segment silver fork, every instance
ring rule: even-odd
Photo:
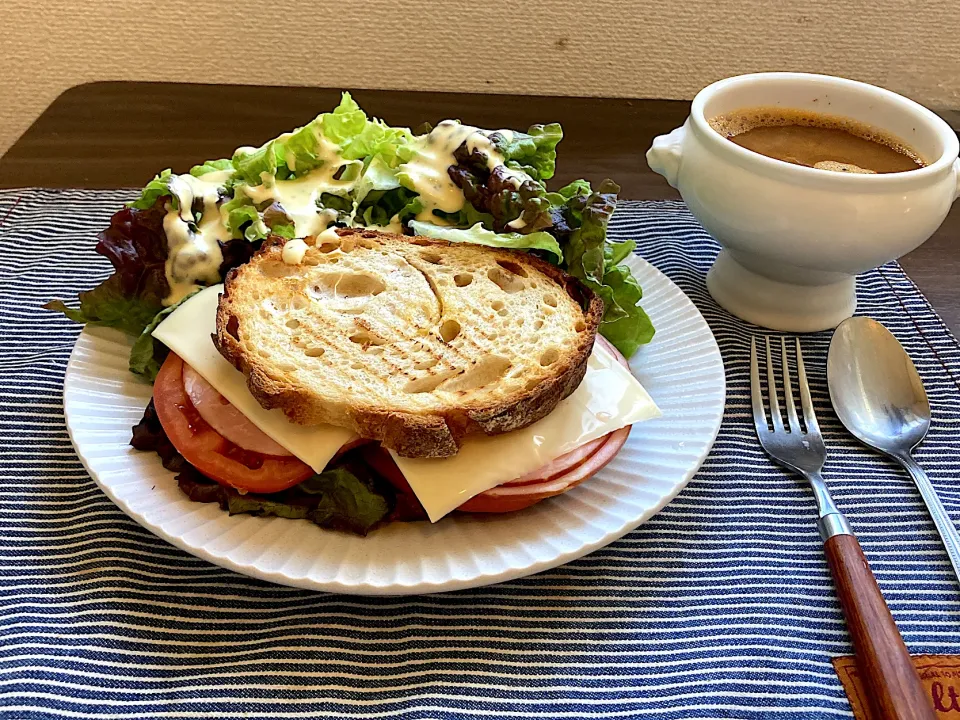
[[[921,683],[909,654],[864,554],[845,517],[837,508],[821,475],[827,454],[815,413],[806,375],[799,339],[795,340],[797,371],[803,417],[802,427],[796,408],[785,339],[781,338],[781,356],[783,399],[787,414],[787,425],[781,416],[777,379],[774,371],[770,340],[768,336],[765,340],[767,392],[770,414],[764,404],[764,391],[761,383],[756,340],[751,338],[751,391],[754,420],[759,441],[765,452],[778,463],[805,478],[812,489],[818,510],[818,526],[856,656],[858,669],[877,718],[936,719],[930,699]]]

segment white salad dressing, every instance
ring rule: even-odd
[[[530,177],[526,173],[508,168],[504,165],[503,158],[484,131],[452,120],[445,120],[437,125],[430,133],[416,138],[413,142],[414,153],[412,159],[399,167],[399,171],[405,174],[413,190],[419,194],[423,209],[415,218],[421,221],[443,224],[439,217],[433,214],[433,209],[452,214],[461,209],[465,202],[463,191],[449,178],[448,167],[458,164],[453,153],[465,142],[469,152],[480,151],[486,158],[488,171],[500,166],[517,188]],[[512,139],[513,133],[502,130],[498,132]]]
[[[178,200],[179,210],[168,203],[163,225],[167,240],[168,256],[165,265],[165,275],[171,291],[162,303],[166,306],[174,305],[202,285],[219,282],[219,268],[223,261],[219,243],[229,241],[230,234],[218,208],[219,190],[233,173],[229,170],[208,173],[200,177],[189,175],[171,176],[169,184],[170,191]],[[193,212],[193,204],[196,199],[202,200],[202,215],[198,223]]]
[[[286,241],[282,249],[281,254],[282,261],[288,265],[298,265],[302,262],[307,250],[307,245],[301,238],[295,238]]]
[[[337,211],[329,209],[321,211],[318,207],[318,201],[323,192],[346,197],[357,182],[357,177],[350,180],[334,180],[334,176],[345,164],[344,173],[349,173],[352,165],[356,167],[356,175],[362,167],[362,161],[344,161],[339,158],[340,147],[318,136],[318,156],[324,161],[321,166],[301,177],[290,180],[277,180],[266,172],[262,176],[262,183],[256,186],[238,185],[237,192],[242,192],[256,203],[278,202],[293,222],[296,236],[301,237],[316,235],[330,226],[337,219]],[[289,168],[294,170],[295,160],[291,153],[287,153],[286,162]]]

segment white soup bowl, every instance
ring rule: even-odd
[[[704,88],[693,100],[690,116],[681,127],[655,139],[646,157],[651,168],[679,190],[689,209],[723,248],[706,279],[710,293],[721,306],[743,319],[768,328],[798,333],[832,328],[854,313],[856,306],[855,276],[903,255],[919,246],[937,230],[960,192],[960,166],[957,135],[939,116],[903,96],[868,84],[834,77],[799,73],[761,73],[728,78]],[[766,157],[735,144],[713,129],[707,121],[721,114],[754,107],[782,107],[843,116],[886,131],[916,150],[928,165],[918,170],[887,174],[853,174],[809,168]]]

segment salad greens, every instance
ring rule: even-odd
[[[525,132],[477,129],[448,120],[419,134],[368,117],[347,92],[338,106],[304,126],[257,147],[241,147],[228,159],[209,160],[180,176],[167,169],[157,175],[128,207],[116,213],[95,248],[110,261],[115,272],[96,288],[80,294],[79,310],[56,300],[45,306],[77,321],[116,327],[139,338],[131,356],[130,370],[152,380],[165,350],[148,335],[166,312],[197,289],[221,280],[230,269],[247,261],[269,234],[288,238],[315,235],[330,227],[367,227],[533,252],[565,269],[600,295],[606,305],[600,331],[627,357],[652,338],[655,329],[638,303],[643,293],[623,260],[633,252],[633,242],[609,243],[605,234],[616,204],[619,186],[607,179],[596,190],[584,179],[552,191],[545,185],[555,172],[556,148],[563,135],[559,124],[534,125]]]
[[[267,495],[248,493],[242,494],[233,489],[209,480],[188,466],[177,477],[178,485],[190,500],[198,502],[216,502],[231,515],[240,514],[281,517],[291,519],[305,519],[322,527],[365,535],[392,512],[388,489],[377,485],[360,471],[356,474],[346,467],[336,467],[326,470],[287,490]]]

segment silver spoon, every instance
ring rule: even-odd
[[[900,462],[914,480],[940,535],[956,574],[960,580],[960,535],[945,510],[927,476],[911,453],[927,434],[931,419],[931,410],[922,382],[912,361],[895,337],[880,323],[865,317],[853,317],[844,321],[838,326],[830,345],[827,366],[828,382],[831,400],[837,414],[847,430],[865,444]]]

